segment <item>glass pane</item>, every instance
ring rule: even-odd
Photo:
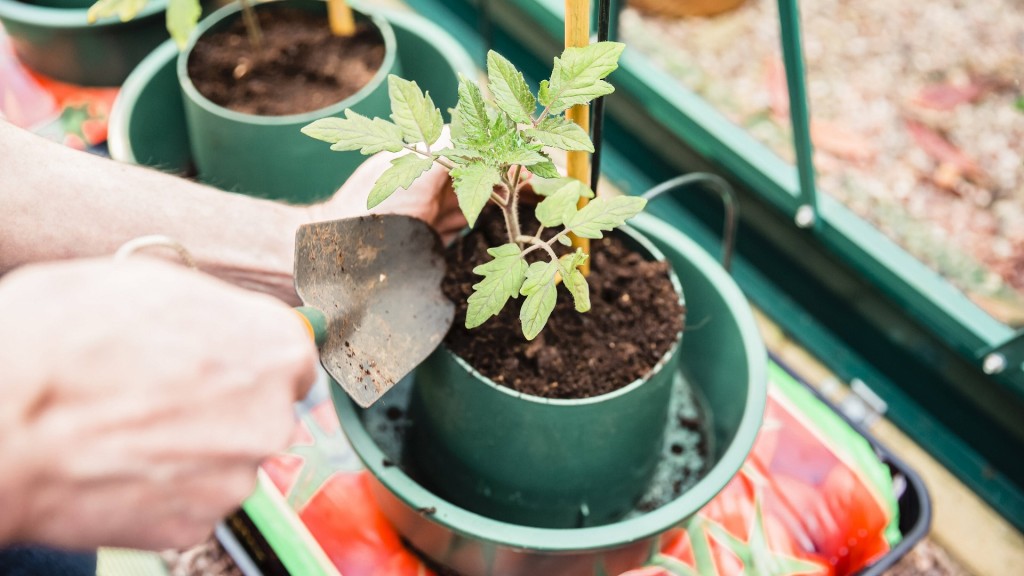
[[[926,2],[807,0],[801,6],[818,189],[832,195],[956,285],[983,308],[1009,325],[1024,325],[1024,86],[1024,2],[1017,0],[934,0]],[[636,6],[667,4],[653,0],[630,0],[633,6],[623,13],[622,37],[788,162],[793,162],[786,84],[780,49],[777,0],[747,0],[735,9],[710,18],[676,18],[636,10]]]

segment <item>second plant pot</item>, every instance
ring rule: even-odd
[[[121,84],[136,65],[155,47],[168,37],[165,25],[166,0],[150,0],[131,21],[122,22],[116,17],[106,18],[92,24],[87,22],[87,12],[91,3],[84,0],[52,0],[47,3],[30,3],[19,0],[0,0],[0,22],[11,39],[15,51],[20,61],[33,70],[57,80],[87,86],[116,86]]]
[[[192,157],[200,180],[224,189],[256,196],[299,203],[312,203],[330,197],[363,159],[357,152],[337,154],[301,133],[299,129],[318,118],[340,115],[347,109],[372,117],[386,115],[390,109],[386,79],[389,74],[400,74],[394,30],[384,18],[357,12],[357,21],[370,22],[379,32],[385,49],[383,62],[367,84],[344,100],[310,112],[277,116],[267,116],[238,112],[216,104],[199,92],[189,75],[189,60],[199,39],[225,29],[241,18],[241,7],[234,3],[215,12],[201,22],[177,61],[177,76],[182,89]],[[318,0],[281,0],[255,5],[255,11],[274,10],[285,6],[322,15],[326,24],[326,3]]]

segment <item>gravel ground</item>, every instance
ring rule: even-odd
[[[977,303],[1010,324],[1024,325],[1024,85],[1024,0],[936,0],[929,2],[893,2],[889,0],[813,0],[801,5],[819,187],[837,198],[968,293]],[[632,49],[640,50],[789,162],[793,158],[775,0],[749,0],[736,11],[708,19],[665,19],[628,9],[623,13],[622,37]]]

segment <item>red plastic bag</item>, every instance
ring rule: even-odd
[[[854,573],[880,557],[899,539],[897,507],[888,470],[863,438],[776,365],[771,365],[769,395],[764,422],[751,454],[740,473],[684,528],[673,530],[662,538],[661,554],[652,561],[652,566],[628,572],[621,576],[729,576],[737,574],[843,576]]]

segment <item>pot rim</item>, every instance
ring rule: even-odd
[[[575,398],[571,399],[542,397],[521,392],[499,384],[481,373],[464,359],[442,343],[440,347],[441,351],[449,355],[457,364],[474,378],[496,391],[521,400],[538,404],[554,406],[583,406],[610,401],[628,394],[642,385],[663,368],[679,351],[685,330],[685,326],[676,335],[673,343],[653,367],[642,376],[624,386],[601,395],[584,398]],[[665,255],[642,234],[626,224],[612,232],[622,232],[632,241],[637,243],[657,261],[666,261]],[[667,274],[684,308],[684,323],[685,321],[685,295],[680,281],[675,271],[670,266]]]
[[[749,362],[748,385],[742,417],[733,440],[717,462],[696,485],[668,504],[640,516],[601,526],[571,529],[538,528],[513,524],[485,517],[456,506],[427,490],[390,462],[362,426],[353,404],[342,391],[332,389],[335,407],[344,430],[362,460],[378,481],[400,500],[413,509],[434,507],[430,520],[457,533],[500,546],[546,553],[588,552],[618,547],[662,533],[698,511],[728,484],[744,463],[752,446],[762,419],[766,400],[767,354],[749,305],[736,284],[715,259],[677,229],[649,214],[641,213],[633,221],[636,228],[647,234],[671,239],[674,246],[705,273],[730,304]]]
[[[309,112],[285,115],[268,116],[239,112],[214,103],[199,92],[188,73],[188,60],[198,40],[217,24],[241,11],[241,4],[233,3],[219,9],[203,19],[192,33],[185,47],[177,56],[176,71],[179,84],[187,97],[210,113],[235,122],[268,126],[283,126],[310,122],[328,116],[336,116],[374,91],[385,81],[397,57],[397,43],[394,31],[382,14],[377,11],[353,6],[353,11],[366,17],[376,26],[382,37],[385,48],[384,58],[379,69],[367,84],[351,95],[343,100]],[[267,0],[254,5],[256,9],[275,4],[286,3],[310,3],[325,4],[316,0]]]
[[[43,28],[60,29],[101,29],[124,24],[128,25],[137,21],[154,16],[165,11],[169,0],[149,0],[132,20],[123,23],[117,15],[98,20],[94,23],[90,24],[87,19],[88,8],[60,8],[43,6],[31,4],[17,0],[0,0],[0,19],[6,19]]]

